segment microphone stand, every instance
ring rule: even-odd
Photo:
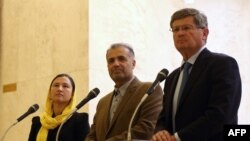
[[[71,113],[60,125],[57,132],[56,137],[56,141],[58,141],[59,137],[59,135],[60,131],[63,126],[72,116],[78,109],[74,109],[76,110],[72,110],[74,111],[72,112]]]
[[[19,122],[16,122],[12,124],[5,132],[2,138],[1,137],[1,141],[4,141],[4,139],[7,133],[12,127],[18,123]]]
[[[84,99],[77,105],[75,109],[73,109],[73,110],[69,115],[61,124],[58,129],[57,133],[56,134],[56,141],[58,141],[60,131],[62,127],[66,122],[67,121],[69,120],[76,111],[90,100],[96,97],[100,92],[101,91],[97,88],[94,88],[93,90],[89,92],[88,96]]]
[[[148,96],[148,94],[145,94],[142,98],[140,102],[137,106],[132,116],[129,124],[127,137],[127,141],[131,141],[131,129],[132,123],[134,119],[135,115],[137,112],[140,106],[145,100]]]
[[[168,70],[166,69],[162,69],[158,74],[155,81],[153,83],[146,92],[142,98],[140,102],[137,106],[132,116],[129,124],[127,137],[127,141],[131,141],[131,129],[132,123],[134,119],[135,115],[136,114],[138,110],[141,105],[150,94],[152,94],[155,89],[160,83],[161,82],[165,79],[166,79],[166,78],[168,74]]]

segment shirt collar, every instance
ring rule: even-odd
[[[124,95],[128,87],[133,80],[134,80],[135,76],[134,75],[131,79],[120,87],[118,88],[121,95],[121,96],[125,96]],[[116,86],[115,88],[117,89]]]
[[[186,61],[186,62],[188,62],[193,65],[195,62],[197,58],[201,52],[203,50],[207,47],[203,46],[204,47],[200,48],[198,52],[197,52]],[[183,59],[181,65],[182,66],[185,62]]]

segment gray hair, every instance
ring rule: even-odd
[[[194,18],[194,22],[198,28],[204,28],[208,27],[207,16],[198,10],[193,8],[183,8],[185,9],[181,9],[177,11],[171,16],[170,26],[172,29],[172,25],[175,20],[177,20],[185,18],[190,16]]]
[[[114,43],[114,45],[113,43],[107,51],[106,54],[107,55],[109,50],[114,49],[120,47],[122,47],[127,48],[132,56],[135,57],[135,54],[133,49],[129,44],[123,43]]]

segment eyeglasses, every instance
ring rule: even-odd
[[[186,24],[188,25],[177,26],[169,29],[171,32],[176,33],[181,30],[182,31],[187,32],[191,30],[197,29],[198,27],[192,25]]]

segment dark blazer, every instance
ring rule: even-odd
[[[176,130],[179,136],[182,141],[223,141],[223,124],[237,124],[238,119],[237,114],[241,98],[241,80],[238,65],[235,59],[226,55],[211,52],[205,48],[200,54],[192,67],[189,77],[189,79],[184,89],[176,115],[175,119],[176,123]],[[160,130],[165,129],[173,134],[172,123],[172,103],[176,85],[180,72],[180,68],[176,68],[168,77],[165,82],[164,92],[163,109],[160,115],[157,123],[156,132]]]
[[[88,120],[88,114],[86,113],[74,113],[72,117],[65,123],[64,124],[61,129],[58,140],[61,141],[83,141],[88,133],[90,128]],[[37,117],[33,117],[32,122],[31,130],[29,136],[29,140],[27,141],[36,141],[36,138],[41,126],[40,117],[36,116]],[[47,141],[56,141],[56,136],[59,126],[57,128],[50,130],[49,130],[48,134]]]
[[[112,101],[113,93],[110,93],[102,98],[98,103],[96,112],[90,132],[87,137],[85,141],[121,141],[127,139],[127,133],[129,124],[132,116],[138,104],[139,103],[149,87],[153,83],[144,83],[135,78],[128,87],[122,100],[117,108],[117,112],[115,114],[110,124],[109,118],[110,112],[110,108]],[[152,137],[157,119],[160,112],[162,108],[162,102],[163,92],[160,86],[158,86],[155,91],[155,92],[148,96],[142,104],[138,110],[133,121],[131,132],[132,139],[149,139]]]

